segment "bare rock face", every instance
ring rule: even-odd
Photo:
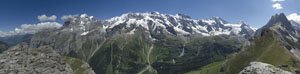
[[[46,46],[42,46],[38,48],[29,48],[29,46],[27,44],[23,43],[9,49],[1,54],[0,55],[0,74],[73,74],[73,70],[71,68],[67,63],[63,61],[63,58],[50,47]]]

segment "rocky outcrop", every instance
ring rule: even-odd
[[[63,61],[62,57],[57,53],[50,47],[46,46],[42,46],[38,48],[30,48],[26,43],[22,43],[18,45],[14,47],[13,47],[6,51],[1,54],[0,55],[0,74],[73,74],[73,70],[71,68],[67,63]]]
[[[292,74],[292,73],[281,69],[269,64],[260,62],[251,62],[249,66],[245,67],[239,74]]]

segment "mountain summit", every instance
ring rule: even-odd
[[[293,21],[289,21],[286,16],[282,13],[279,14],[273,15],[271,19],[266,26],[265,26],[260,30],[270,30],[274,31],[274,32],[279,39],[280,37],[281,42],[285,45],[285,47],[293,52],[294,52],[298,51],[297,52],[297,53],[293,53],[298,57],[296,58],[300,59],[299,57],[298,50],[299,52],[299,41],[298,41],[300,38],[299,34],[300,30],[298,27],[300,26],[298,23],[294,23]]]
[[[296,31],[294,27],[293,29],[293,24],[292,26],[291,21],[289,21],[285,15],[286,14],[281,13],[279,14],[273,15],[269,22],[259,30],[257,31],[260,31],[264,29],[270,29],[277,30],[277,32],[282,31],[283,31],[290,30],[288,31],[295,33]],[[259,33],[261,32],[256,32]]]
[[[253,70],[249,70],[247,69],[251,68],[255,68],[250,66],[246,68],[244,68],[252,62],[261,62],[265,63],[279,67],[279,68],[290,72],[295,73],[299,72],[300,68],[299,57],[299,41],[298,43],[299,36],[298,34],[299,30],[292,26],[300,26],[300,25],[292,25],[285,15],[282,13],[272,16],[272,17],[268,23],[263,27],[258,30],[254,39],[249,42],[248,45],[243,46],[242,51],[235,55],[231,58],[227,60],[223,67],[223,70],[224,68],[226,74],[236,74],[242,71],[241,73],[267,73],[268,72],[260,72],[263,71],[267,71],[267,69],[265,70],[261,69],[257,70],[251,69]],[[247,72],[244,70],[248,70]]]

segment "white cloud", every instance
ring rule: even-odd
[[[54,15],[50,16],[45,15],[41,15],[36,18],[38,19],[42,22],[35,24],[23,24],[19,27],[14,29],[14,30],[6,32],[2,31],[0,31],[0,37],[3,37],[16,35],[33,34],[39,32],[39,31],[47,29],[60,28],[63,26],[61,23],[55,22],[57,18],[58,17]]]
[[[48,16],[44,14],[42,15],[41,15],[36,18],[40,19],[38,20],[42,22],[47,21],[54,21],[58,18],[57,17],[56,15]]]
[[[300,24],[300,15],[296,13],[293,13],[287,16],[288,20],[292,20]]]
[[[284,0],[272,0],[272,2],[282,2],[286,0]]]
[[[75,17],[77,15],[65,15],[61,17],[61,20],[67,21]]]
[[[62,27],[62,24],[55,22],[41,22],[43,23],[33,24],[24,24],[19,27],[20,28],[15,28],[15,30],[13,31],[6,32],[0,31],[0,37],[3,37],[15,35],[31,34],[32,34],[36,33],[42,30],[54,28],[58,28]]]
[[[283,9],[282,5],[280,3],[276,3],[272,5],[273,8],[277,10]]]
[[[6,32],[2,31],[0,31],[0,37],[10,36],[14,33],[12,33],[13,31]]]
[[[65,15],[61,17],[61,20],[67,21],[71,20],[75,18],[80,18],[82,20],[86,20],[95,18],[93,17],[95,16],[90,16],[85,13],[83,14],[69,15]]]

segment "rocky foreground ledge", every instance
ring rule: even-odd
[[[50,47],[46,46],[44,46],[37,48],[30,48],[26,43],[22,43],[0,54],[0,74],[74,74],[72,69],[64,60],[63,62],[63,58]]]

